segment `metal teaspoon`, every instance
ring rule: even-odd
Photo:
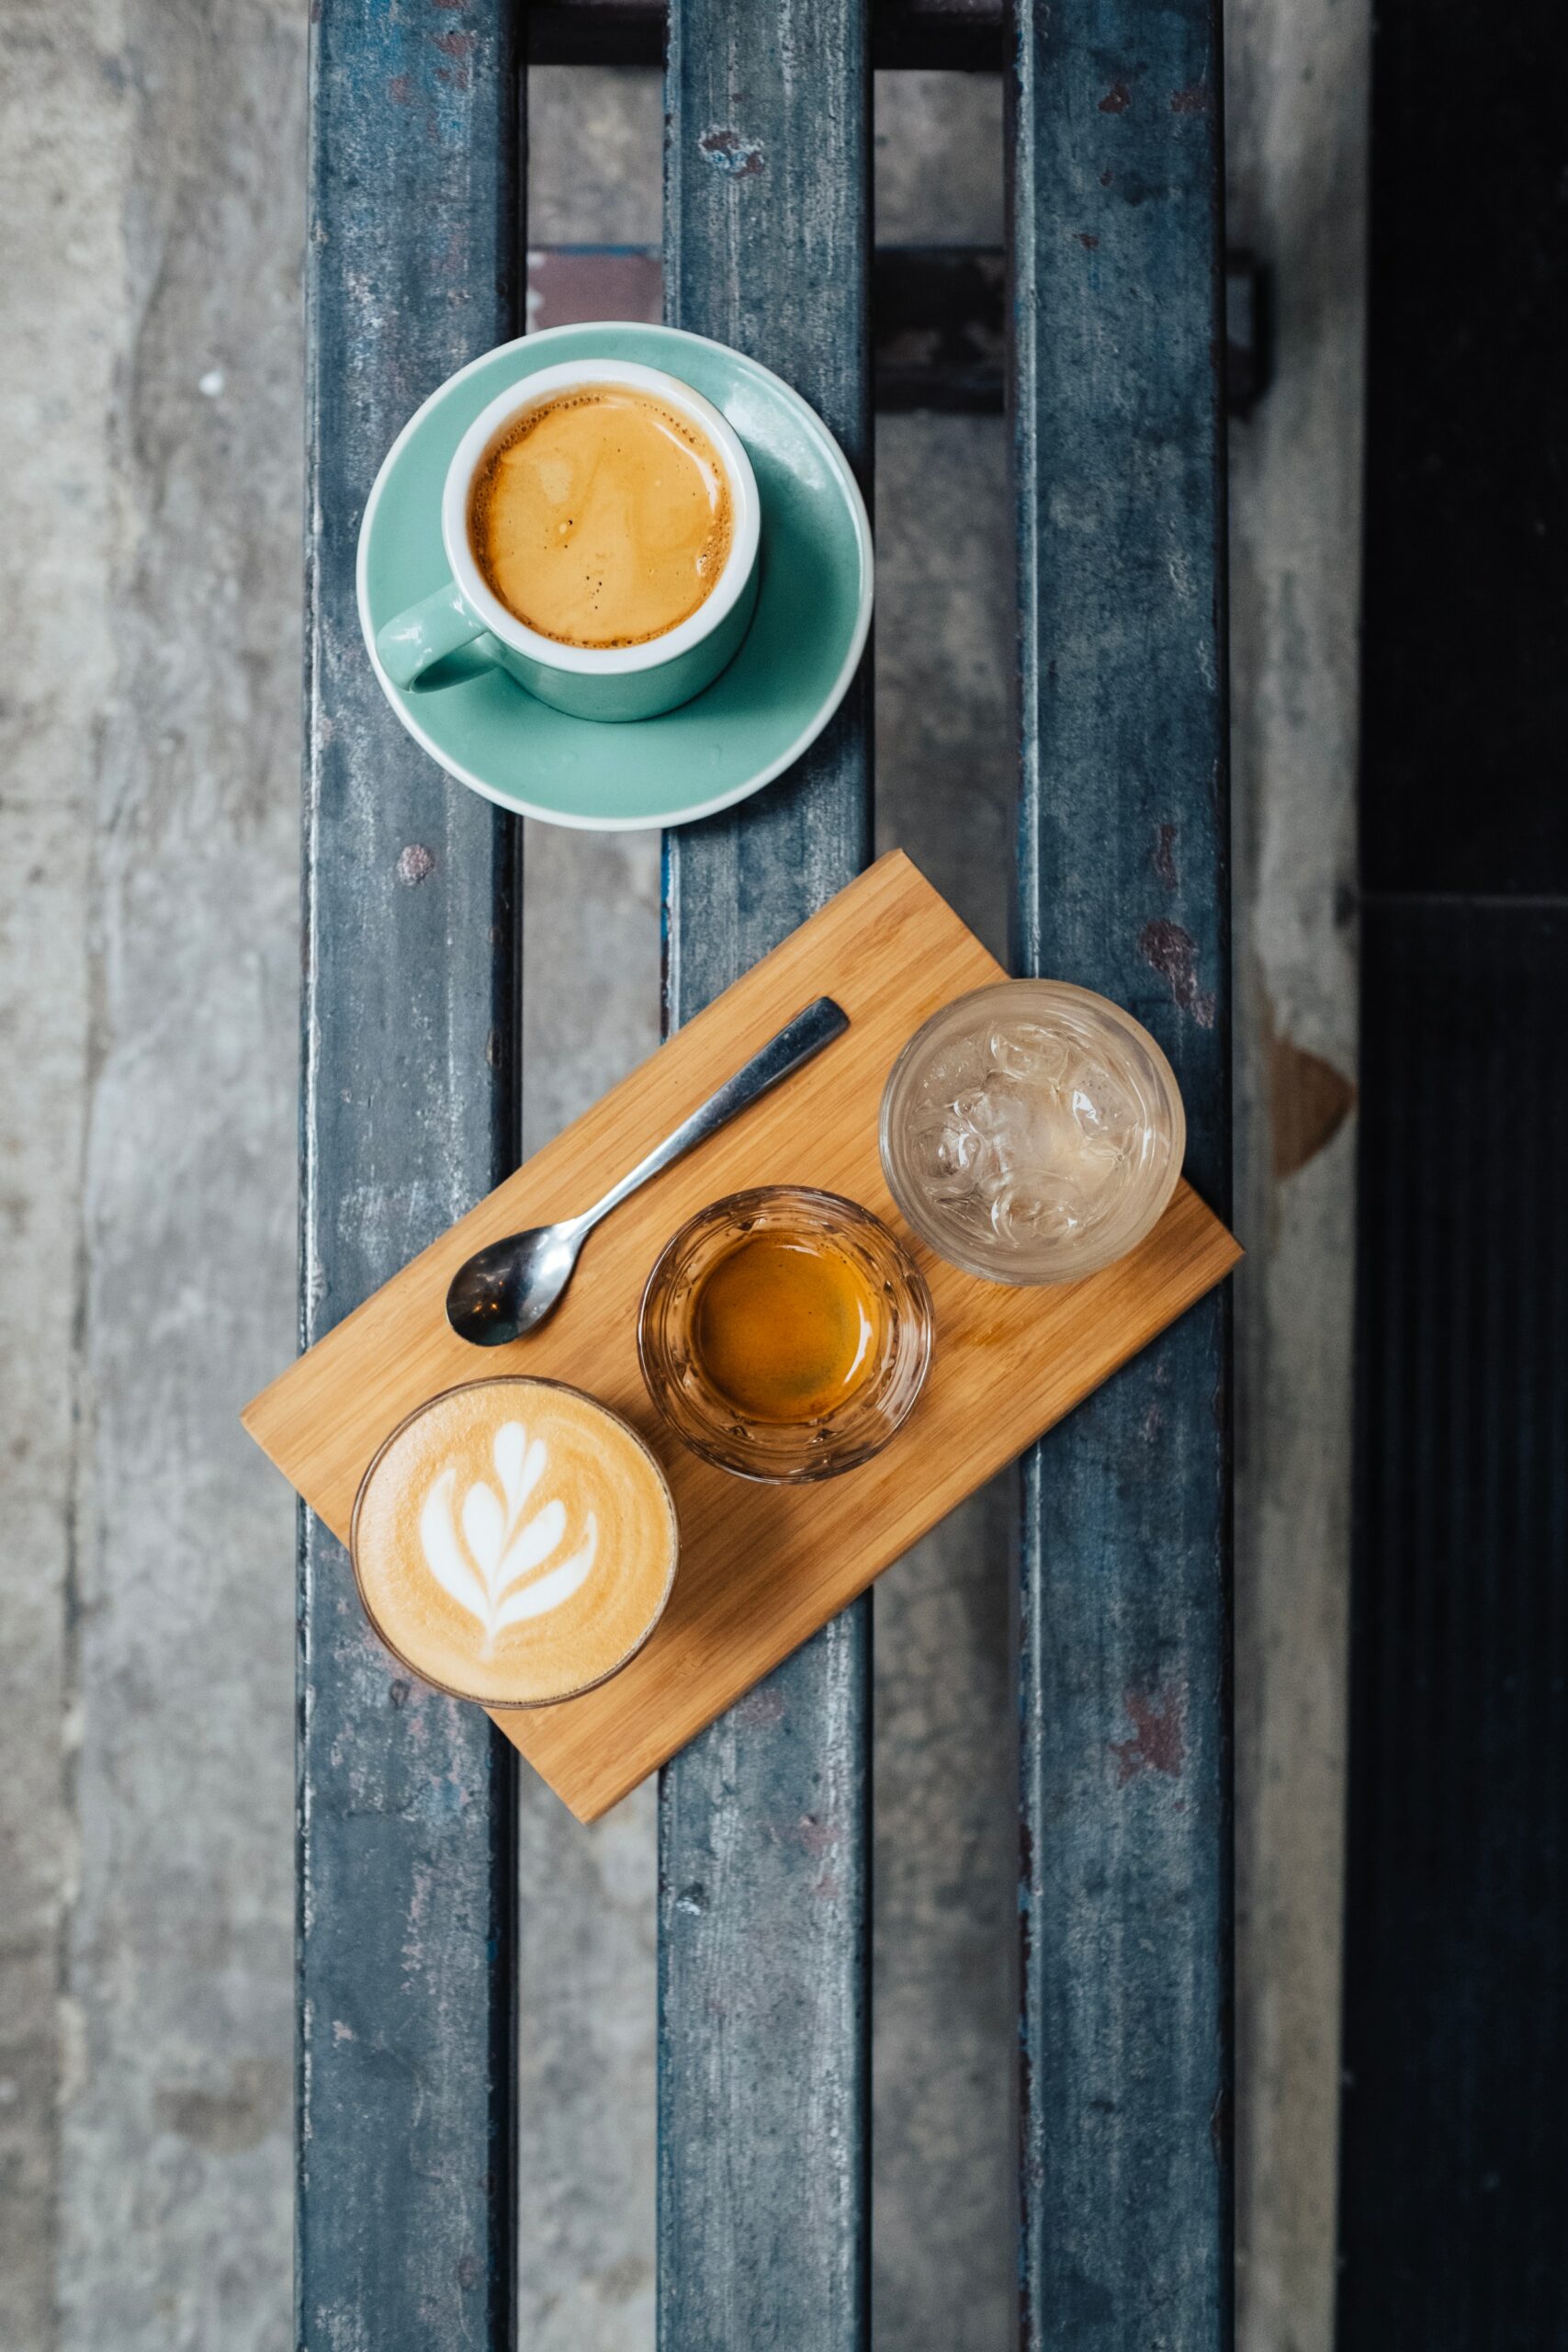
[[[808,1060],[849,1026],[848,1016],[833,1000],[823,996],[808,1005],[593,1206],[581,1216],[517,1234],[492,1243],[467,1260],[451,1281],[446,1298],[447,1320],[457,1336],[477,1346],[505,1345],[538,1327],[556,1306],[572,1274],[583,1240],[595,1225],[641,1186]]]

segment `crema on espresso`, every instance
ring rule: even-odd
[[[515,422],[490,450],[474,479],[469,509],[470,543],[480,571],[495,596],[518,620],[552,640],[587,650],[643,644],[671,631],[700,608],[724,570],[733,528],[728,482],[716,450],[695,424],[651,393],[613,385],[584,385],[547,401]]]
[[[659,1464],[620,1418],[580,1392],[546,1381],[499,1378],[446,1392],[405,1422],[372,1463],[356,1502],[352,1536],[353,1561],[367,1611],[388,1646],[427,1681],[493,1705],[535,1705],[564,1698],[603,1680],[640,1648],[661,1612],[673,1578],[678,1542],[673,1506]]]

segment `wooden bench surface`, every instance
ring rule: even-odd
[[[1013,413],[1020,541],[1019,967],[1064,970],[1130,1005],[1159,1036],[1183,1084],[1197,1188],[1224,1215],[1230,1171],[1217,0],[1153,16],[1132,0],[1019,0],[1012,40]],[[320,0],[312,39],[302,1337],[325,1331],[516,1163],[520,829],[445,779],[384,707],[358,639],[353,560],[361,508],[386,446],[444,376],[520,325],[522,13],[497,0],[426,11]],[[1228,1319],[1222,1298],[1194,1311],[1030,1457],[1021,1555],[1021,2245],[1024,2342],[1100,2352],[1229,2339]],[[516,2211],[513,1761],[481,1715],[369,1670],[341,1636],[354,1592],[342,1546],[308,1515],[301,1527],[299,2342],[319,2352],[511,2343]],[[723,1717],[665,1770],[660,1806],[660,2327],[666,2352],[849,2352],[869,2335],[870,1601],[859,1601],[777,1671],[743,1736]],[[673,0],[669,26],[664,278],[668,318],[755,353],[819,409],[872,490],[868,305],[871,53],[867,0]],[[869,667],[801,766],[757,799],[667,842],[668,1020],[683,1021],[867,863],[871,846]],[[841,1857],[831,1901],[805,1900],[814,1856],[779,1829],[809,1815]],[[433,858],[418,890],[400,885],[399,858],[415,843]]]

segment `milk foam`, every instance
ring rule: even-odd
[[[370,1468],[355,1508],[353,1562],[368,1614],[386,1644],[416,1672],[440,1687],[497,1705],[547,1703],[603,1680],[637,1649],[660,1614],[672,1580],[677,1545],[673,1507],[657,1461],[626,1423],[588,1396],[553,1382],[501,1377],[445,1393],[396,1430]]]
[[[566,1508],[555,1498],[525,1519],[525,1506],[548,1468],[548,1449],[540,1438],[529,1442],[524,1423],[508,1420],[497,1431],[491,1451],[502,1494],[480,1479],[468,1486],[458,1517],[453,1509],[458,1473],[451,1465],[441,1472],[428,1490],[418,1526],[426,1565],[446,1591],[485,1629],[484,1655],[491,1653],[495,1635],[506,1627],[558,1609],[578,1591],[592,1571],[599,1544],[595,1513],[586,1512],[581,1540],[569,1558],[544,1573],[568,1531]]]

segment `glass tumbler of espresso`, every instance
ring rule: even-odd
[[[638,1351],[649,1393],[671,1426],[694,1452],[735,1475],[770,1483],[820,1480],[862,1464],[888,1442],[916,1403],[930,1361],[933,1318],[930,1295],[918,1267],[896,1237],[869,1211],[840,1196],[807,1188],[772,1187],[731,1194],[699,1212],[669,1242],[649,1275],[639,1313]]]

